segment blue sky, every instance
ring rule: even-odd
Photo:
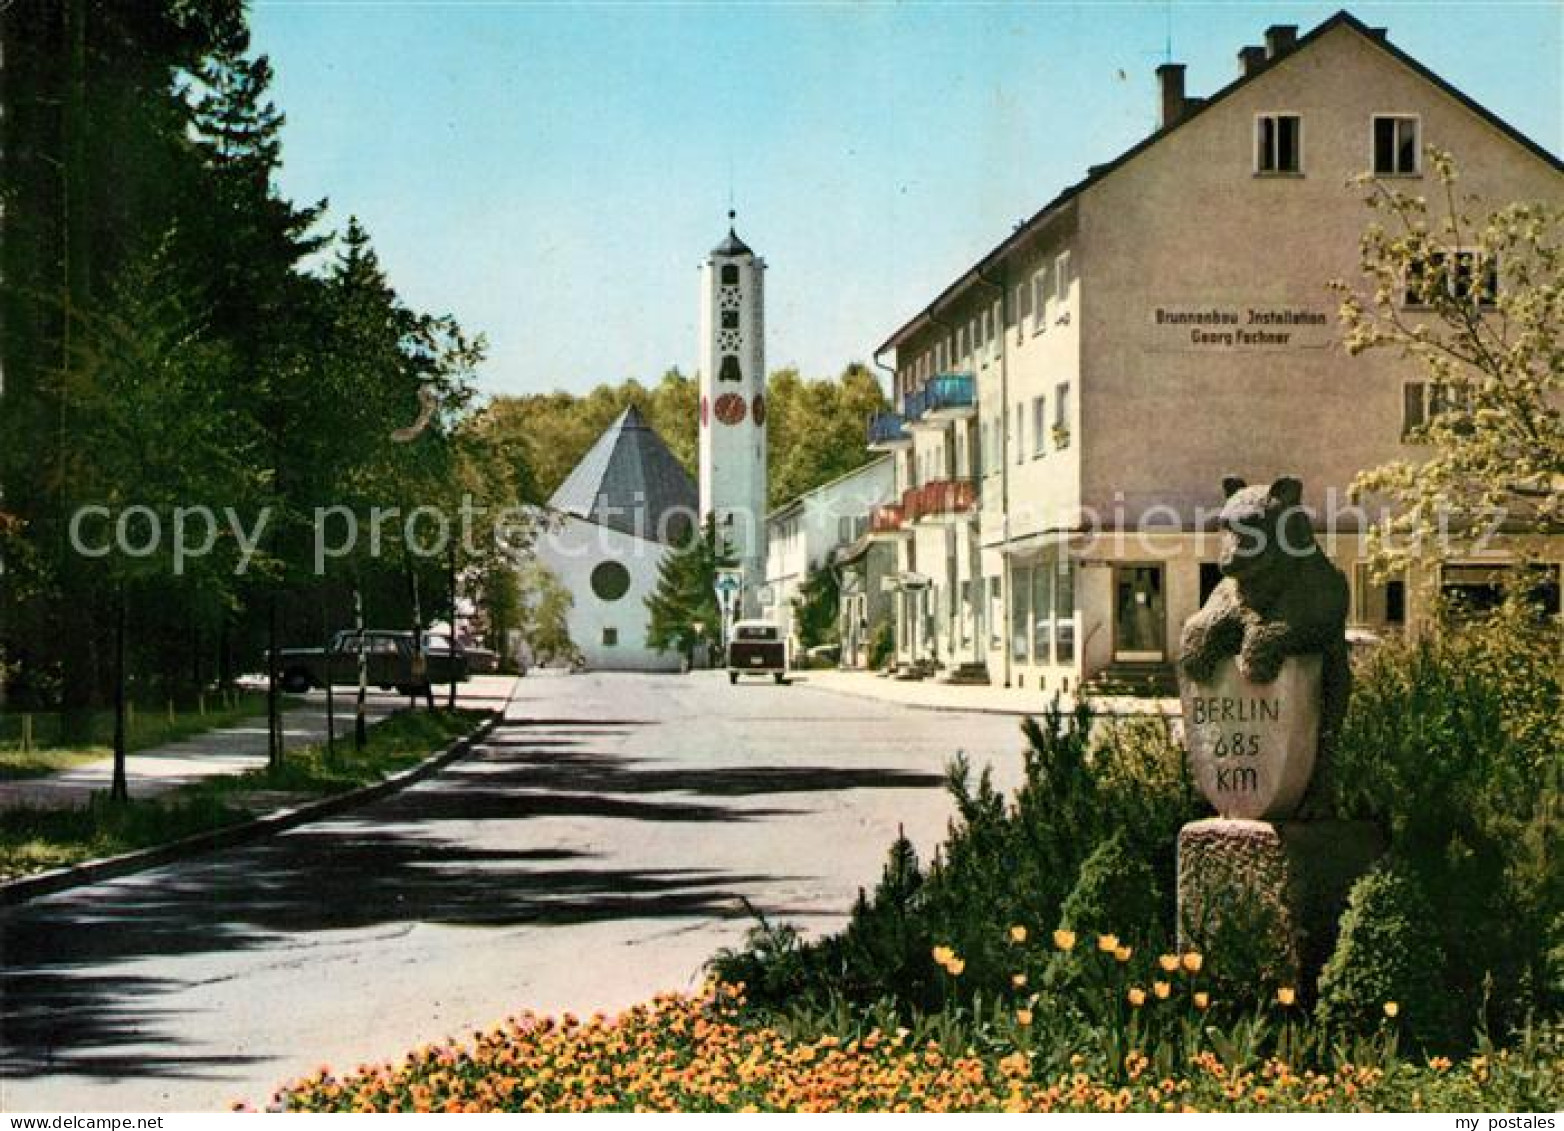
[[[1155,126],[1154,72],[1169,42],[1197,96],[1224,86],[1236,73],[1235,52],[1275,22],[1312,28],[1340,5],[1301,3],[553,5],[474,0],[252,0],[254,48],[273,57],[277,100],[287,115],[282,189],[302,201],[329,196],[337,223],[356,213],[367,225],[397,288],[418,308],[452,313],[492,344],[482,383],[488,393],[536,392],[694,368],[697,265],[724,233],[731,192],[743,238],[768,260],[768,365],[796,365],[812,377],[832,374],[869,351],[934,293],[1060,189],[1141,138]],[[1564,152],[1564,4],[1554,3],[1373,3],[1349,10],[1553,152]]]

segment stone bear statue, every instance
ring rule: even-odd
[[[1326,814],[1330,751],[1346,710],[1352,680],[1345,631],[1349,594],[1346,578],[1326,557],[1316,541],[1312,522],[1301,506],[1302,485],[1296,478],[1282,477],[1267,486],[1250,486],[1232,476],[1222,481],[1226,499],[1219,518],[1222,540],[1218,565],[1223,577],[1200,611],[1184,623],[1179,662],[1183,674],[1199,683],[1210,679],[1219,660],[1234,655],[1244,676],[1262,684],[1275,680],[1286,657],[1310,653],[1322,655],[1321,731],[1314,774],[1300,811],[1301,816],[1322,816]]]

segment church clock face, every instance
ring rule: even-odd
[[[734,393],[725,393],[717,398],[714,407],[716,418],[723,424],[732,426],[742,423],[745,418],[747,410],[745,399],[742,395]]]

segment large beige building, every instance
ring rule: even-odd
[[[1342,12],[1299,39],[1293,27],[1268,28],[1263,45],[1240,50],[1238,78],[1205,100],[1185,96],[1182,66],[1159,67],[1162,125],[1152,136],[1058,195],[891,335],[876,356],[894,354],[898,415],[871,423],[870,447],[895,453],[899,502],[872,515],[873,535],[899,547],[898,659],[1038,690],[1073,690],[1084,681],[1166,683],[1179,627],[1217,580],[1210,529],[1230,472],[1260,483],[1285,474],[1303,479],[1306,504],[1323,515],[1361,470],[1413,452],[1401,438],[1425,407],[1418,371],[1386,350],[1350,358],[1341,347],[1330,279],[1356,276],[1359,239],[1370,217],[1352,177],[1371,170],[1413,191],[1438,185],[1421,152],[1430,143],[1456,155],[1463,189],[1489,205],[1564,197],[1562,163],[1391,45],[1384,34]],[[1416,617],[1418,585],[1371,583],[1349,515],[1335,519],[1340,536],[1326,546],[1352,582],[1356,622],[1389,627]],[[1486,584],[1503,551],[1489,560],[1440,566],[1445,585]]]

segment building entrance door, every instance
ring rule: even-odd
[[[1115,566],[1114,657],[1116,661],[1141,662],[1162,662],[1166,657],[1166,615],[1164,591],[1164,568],[1160,564]]]

